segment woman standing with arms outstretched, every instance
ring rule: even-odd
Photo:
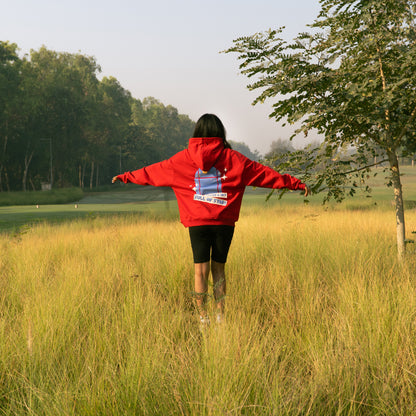
[[[205,325],[210,323],[206,308],[206,301],[208,293],[208,281],[210,270],[213,278],[213,292],[217,305],[216,319],[219,323],[224,317],[224,300],[226,293],[225,265],[234,230],[235,223],[238,219],[245,186],[272,188],[287,188],[291,190],[302,190],[307,197],[310,193],[310,189],[298,179],[287,174],[281,174],[271,168],[249,159],[237,151],[232,150],[226,139],[225,129],[220,119],[215,114],[204,114],[196,123],[193,136],[189,141],[188,148],[165,160],[132,172],[128,172],[113,177],[112,182],[119,181],[144,185],[171,187],[176,194],[181,222],[189,231],[194,260],[196,301],[201,323]]]

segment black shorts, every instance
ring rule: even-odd
[[[204,263],[210,261],[210,258],[219,263],[226,263],[228,252],[233,236],[234,230],[234,226],[222,225],[205,225],[203,226],[197,226],[189,227],[189,232],[193,254],[194,259],[194,263]]]

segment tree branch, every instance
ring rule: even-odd
[[[397,136],[397,141],[400,141],[406,132],[407,129],[409,125],[410,124],[415,120],[416,116],[416,106],[415,106],[409,118],[403,127],[398,137]]]
[[[351,170],[346,172],[342,172],[338,174],[334,174],[337,175],[346,175],[351,173],[355,173],[366,169],[372,167],[376,166],[385,162],[387,162],[390,160],[388,159],[384,159],[380,161],[370,165],[367,165],[363,167]]]
[[[382,56],[378,31],[376,29],[374,34],[376,38],[376,48],[378,59],[380,75],[382,83],[382,87],[383,93],[386,93],[387,88],[387,84],[386,77],[384,72]],[[389,130],[390,122],[390,111],[387,107],[384,111],[385,115],[386,127],[387,132]],[[372,9],[371,12],[371,17],[373,25],[375,29],[377,28],[377,24],[375,20],[374,13],[374,9]]]

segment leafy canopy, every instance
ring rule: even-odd
[[[356,181],[345,188],[346,181],[353,174],[364,181],[375,156],[381,154],[389,160],[400,151],[416,152],[416,133],[414,126],[416,111],[416,37],[415,22],[416,0],[321,0],[321,10],[319,16],[310,26],[310,33],[301,33],[290,43],[281,37],[284,27],[236,39],[233,46],[224,52],[237,52],[241,72],[253,80],[248,89],[261,91],[253,104],[273,99],[273,111],[269,117],[299,125],[292,137],[301,132],[306,135],[313,128],[325,138],[321,148],[293,154],[292,163],[287,164],[286,168],[302,167],[305,179],[313,182],[314,191],[328,189],[327,197],[341,200],[348,189],[352,195],[355,191]],[[339,157],[339,149],[343,147],[353,147],[356,151],[347,157]]]

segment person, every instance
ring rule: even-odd
[[[188,147],[168,159],[131,172],[127,172],[113,177],[112,182],[120,181],[133,184],[171,187],[177,199],[181,223],[190,230],[189,231],[194,263],[195,292],[196,304],[201,324],[209,324],[210,320],[207,313],[208,279],[211,271],[213,282],[213,293],[216,304],[216,318],[219,323],[224,317],[224,301],[226,290],[225,266],[234,231],[235,224],[238,219],[243,196],[246,186],[273,188],[287,188],[291,190],[302,190],[307,197],[310,193],[309,187],[298,179],[288,174],[281,174],[271,168],[251,160],[240,153],[232,149],[226,138],[226,131],[220,119],[215,114],[204,114],[197,121],[192,138],[189,139]]]

